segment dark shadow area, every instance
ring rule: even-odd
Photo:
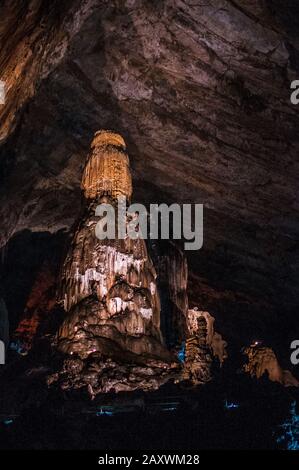
[[[14,332],[24,314],[29,297],[33,293],[38,297],[38,286],[36,292],[33,292],[33,286],[39,274],[45,265],[49,266],[49,271],[53,276],[57,278],[65,248],[65,244],[67,237],[66,232],[60,232],[53,234],[46,232],[32,232],[28,230],[24,230],[13,237],[2,251],[1,278],[2,294],[6,304],[9,315],[10,333]],[[56,285],[51,285],[47,293],[49,297],[55,300],[56,294]]]

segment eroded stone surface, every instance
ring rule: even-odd
[[[213,359],[217,358],[221,366],[227,357],[226,348],[227,344],[218,333],[214,331],[214,319],[208,312],[200,311],[196,308],[187,310],[187,333],[185,358],[182,376],[184,380],[188,380],[192,383],[197,384],[207,383],[212,377],[211,370]]]
[[[14,235],[24,229],[56,233],[61,227],[69,231],[80,212],[80,181],[86,153],[93,133],[100,128],[112,128],[123,134],[129,146],[136,199],[142,202],[199,202],[205,204],[204,248],[197,253],[189,253],[189,266],[193,283],[192,299],[213,305],[213,314],[228,334],[244,343],[257,334],[275,336],[282,314],[295,333],[297,327],[299,258],[298,247],[298,108],[290,104],[290,81],[298,78],[298,6],[296,2],[227,0],[196,2],[177,0],[150,2],[142,0],[120,2],[116,1],[52,2],[31,1],[5,2],[1,8],[0,57],[1,77],[8,83],[7,104],[0,107],[2,143],[0,165],[0,182],[1,247]],[[289,338],[284,339],[287,351]]]
[[[259,379],[264,376],[267,376],[271,381],[279,383],[287,387],[293,386],[294,387],[299,387],[299,382],[292,374],[289,370],[283,370],[278,361],[276,356],[274,352],[271,348],[267,347],[253,345],[245,349],[244,353],[248,359],[248,363],[244,367],[245,372],[249,373],[253,377]]]
[[[70,387],[87,386],[91,395],[101,392],[157,388],[172,377],[174,368],[180,368],[174,355],[165,347],[160,329],[160,303],[156,281],[156,272],[147,251],[145,240],[141,238],[132,239],[127,236],[122,239],[117,232],[121,221],[117,220],[115,238],[99,240],[95,226],[101,220],[95,215],[97,204],[108,203],[117,210],[119,196],[125,197],[125,204],[130,199],[132,190],[129,162],[125,144],[121,137],[107,131],[96,134],[91,146],[92,150],[87,160],[82,182],[82,186],[89,204],[76,232],[62,271],[62,294],[66,317],[57,334],[57,349],[66,355],[74,355],[78,360],[64,360],[64,368],[58,378],[63,388]],[[127,228],[132,216],[125,212],[125,228]]]

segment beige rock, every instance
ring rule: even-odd
[[[132,187],[128,156],[125,152],[125,144],[121,136],[111,132],[101,131],[96,134],[92,144],[92,154],[87,160],[82,182],[85,196],[90,202],[75,234],[61,273],[61,295],[66,313],[66,317],[57,335],[57,348],[66,355],[73,356],[83,362],[83,368],[75,367],[73,362],[67,359],[62,373],[64,388],[82,386],[87,386],[92,396],[100,392],[114,390],[118,391],[156,388],[173,376],[171,364],[176,362],[174,358],[164,345],[160,329],[160,304],[156,282],[156,272],[147,251],[145,241],[140,238],[136,240],[126,239],[99,240],[95,235],[96,218],[94,214],[95,207],[104,199],[116,207],[116,199],[120,194],[130,200]],[[140,364],[145,368],[149,368],[146,376],[151,378],[147,381],[139,369],[132,369],[131,364]],[[90,357],[94,357],[92,371],[90,371]],[[117,371],[118,377],[112,378]],[[154,362],[147,366],[149,360]],[[111,360],[116,361],[112,366]]]
[[[246,348],[244,352],[247,356],[248,362],[244,367],[245,372],[249,373],[252,377],[261,378],[265,374],[267,374],[269,379],[274,382],[278,382],[287,387],[292,386],[299,387],[299,381],[293,376],[291,372],[287,370],[283,370],[279,364],[276,356],[274,352],[271,348],[267,347],[263,347],[256,345],[251,345],[250,347]]]

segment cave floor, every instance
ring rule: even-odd
[[[291,425],[286,428],[281,426],[289,419],[292,403],[298,403],[298,390],[283,388],[266,380],[255,381],[241,374],[232,375],[223,373],[210,382],[195,389],[169,384],[154,392],[142,392],[111,394],[97,396],[92,402],[84,391],[62,392],[56,389],[48,389],[44,384],[44,378],[47,371],[42,368],[36,368],[28,375],[22,374],[28,365],[27,359],[22,359],[12,364],[12,368],[0,378],[1,397],[0,404],[0,449],[86,449],[149,450],[252,449],[274,449],[295,447],[299,431],[297,415],[293,417]],[[291,429],[292,435],[286,435]]]

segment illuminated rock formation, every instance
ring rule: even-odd
[[[92,151],[85,167],[81,186],[84,191],[85,199],[93,199],[106,194],[114,198],[118,196],[124,196],[129,202],[132,194],[132,182],[125,142],[121,136],[112,132],[100,131],[96,133],[91,146]]]
[[[274,352],[271,348],[258,345],[254,344],[243,350],[248,359],[248,363],[244,367],[244,371],[248,373],[253,377],[258,379],[265,375],[267,375],[269,379],[274,382],[278,382],[285,386],[292,386],[299,387],[299,381],[293,376],[291,372],[287,370],[283,370],[279,364],[276,356]]]
[[[25,308],[17,327],[12,336],[12,343],[19,344],[23,351],[27,351],[31,348],[35,339],[37,338],[38,330],[42,330],[47,321],[53,318],[56,301],[55,296],[55,275],[52,271],[48,263],[45,263],[38,273],[26,303]]]
[[[159,290],[168,299],[164,306],[161,326],[161,308],[155,269],[143,238],[118,237],[118,219],[114,238],[100,240],[95,233],[99,218],[96,214],[96,208],[102,203],[109,204],[117,210],[120,195],[126,203],[124,207],[125,225],[130,224],[133,215],[126,211],[126,204],[130,202],[132,191],[132,183],[125,143],[121,136],[109,131],[100,131],[95,134],[82,178],[82,187],[86,200],[86,206],[61,272],[61,300],[67,314],[56,337],[56,348],[66,356],[62,370],[49,378],[49,383],[58,381],[64,389],[86,387],[92,397],[101,392],[155,389],[172,378],[177,382],[186,380],[195,385],[206,382],[211,378],[210,368],[213,361],[213,355],[218,357],[221,364],[225,356],[225,342],[213,330],[213,319],[208,313],[188,309],[187,284],[187,264],[183,253],[170,242],[165,253],[156,257],[160,281]],[[183,367],[176,358],[176,353],[186,336],[186,357]]]
[[[226,349],[225,350],[227,344],[218,333],[214,332],[214,319],[208,312],[200,311],[196,309],[189,309],[187,313],[187,321],[188,333],[186,341],[185,359],[183,372],[182,374],[183,380],[187,380],[195,384],[205,383],[211,379],[211,367],[213,362],[213,358],[217,357],[221,365],[227,356]]]
[[[206,325],[207,332],[206,335],[206,343],[208,347],[212,350],[213,356],[219,360],[221,366],[227,357],[227,353],[226,348],[227,344],[225,340],[223,340],[221,335],[214,330],[214,324],[215,320],[214,317],[209,314],[209,312],[203,311],[198,311],[196,308],[188,310],[187,318],[189,334],[196,335],[198,330],[198,319],[204,318]]]
[[[156,282],[156,273],[143,239],[120,238],[100,240],[96,237],[95,229],[99,218],[95,216],[95,210],[98,204],[108,202],[116,208],[117,204],[117,196],[124,196],[128,202],[131,198],[132,186],[128,158],[124,141],[120,136],[111,132],[100,131],[96,134],[91,146],[92,150],[88,158],[82,180],[82,187],[88,203],[63,267],[61,278],[63,302],[67,315],[58,333],[57,342],[58,349],[65,354],[74,355],[78,359],[66,360],[63,373],[65,387],[88,386],[91,395],[108,390],[127,390],[156,388],[169,379],[173,368],[178,367],[174,359],[164,345],[160,329],[160,305]],[[127,224],[131,218],[127,213]]]

